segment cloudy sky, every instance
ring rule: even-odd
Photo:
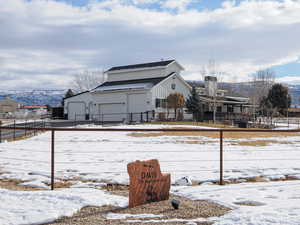
[[[195,0],[17,0],[0,0],[0,89],[36,89],[69,88],[74,74],[87,69],[92,70],[105,70],[113,66],[156,61],[163,59],[175,59],[187,69],[183,72],[184,79],[200,79],[199,71],[212,59],[218,64],[218,70],[226,72],[225,81],[246,81],[252,73],[260,69],[271,68],[276,72],[279,81],[283,82],[300,83],[300,0],[251,0],[245,1]]]

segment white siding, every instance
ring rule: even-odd
[[[86,116],[86,112],[85,111],[86,107],[86,103],[84,102],[70,102],[67,104],[68,114],[68,119],[71,120],[85,120]]]
[[[177,92],[183,94],[184,98],[186,99],[190,94],[190,90],[187,85],[185,85],[181,79],[177,77],[181,75],[175,75],[170,77],[152,89],[152,104],[155,108],[155,99],[158,98],[164,99],[168,97],[170,95],[169,94]],[[172,84],[175,84],[175,89],[172,89]]]
[[[151,104],[151,94],[148,90],[147,92],[143,91],[139,91],[127,90],[129,91],[103,93],[103,92],[94,93],[93,96],[94,102],[96,106],[94,105],[91,111],[91,113],[95,115],[94,118],[101,118],[103,113],[108,114],[103,117],[108,118],[112,118],[114,119],[109,121],[121,121],[125,119],[129,120],[129,113],[139,113],[153,110],[152,109]],[[107,115],[113,113],[119,113],[119,115],[112,116]],[[105,107],[103,111],[101,111],[101,107]]]
[[[151,78],[167,76],[164,74],[166,73],[164,68],[159,69],[155,68],[157,69],[152,69],[136,71],[122,72],[117,72],[119,73],[114,72],[112,73],[108,72],[107,75],[107,81],[118,81],[129,80],[142,79]]]
[[[70,120],[74,120],[75,118],[75,114],[81,115],[82,116],[75,119],[85,120],[85,116],[82,115],[86,114],[89,114],[90,108],[89,108],[92,103],[92,98],[90,93],[88,92],[72,97],[68,98],[64,100],[64,114],[68,114],[68,119]],[[84,104],[84,108],[83,106]]]
[[[115,103],[110,104],[98,104],[99,116],[99,120],[108,121],[123,121],[127,119],[126,109],[126,105],[123,103]]]
[[[174,72],[178,74],[179,74],[182,69],[176,62],[174,62],[163,68],[148,68],[144,70],[132,70],[124,71],[116,72],[118,71],[107,72],[107,81],[119,81],[126,80],[143,79],[150,78],[163,77],[168,75]]]
[[[128,94],[128,110],[129,112],[138,113],[147,111],[147,94],[145,93],[140,93],[136,94]]]
[[[180,73],[182,70],[182,68],[175,62],[171,64],[166,68],[165,72],[165,76],[166,76],[172,73],[173,72],[177,73],[175,74],[180,74]]]
[[[99,105],[112,104],[119,104],[123,106],[122,108],[118,108],[118,110],[109,112],[112,113],[126,113],[126,94],[119,92],[113,93],[111,92],[107,93],[100,92],[96,93],[93,93],[92,95],[94,104],[91,110],[91,114],[92,114],[98,118],[102,113],[106,114],[110,114],[106,111],[102,111],[101,113]]]

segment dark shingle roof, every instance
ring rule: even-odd
[[[153,67],[167,66],[169,64],[175,61],[176,60],[169,60],[165,61],[161,61],[148,63],[138,64],[122,66],[114,67],[110,68],[107,72],[120,70],[131,69],[137,69]]]
[[[153,86],[157,84],[168,77],[174,74],[174,72],[166,76],[162,77],[149,78],[143,79],[128,80],[120,81],[116,81],[106,82],[100,85],[94,89],[92,90],[94,90],[100,87],[106,87],[110,86],[125,85],[134,84],[149,83],[153,84]]]
[[[63,100],[66,99],[74,97],[88,92],[90,91],[83,91],[85,92],[81,92],[74,95],[68,97],[64,97]]]

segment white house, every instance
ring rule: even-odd
[[[212,120],[214,111],[220,119],[218,120],[231,119],[238,119],[234,117],[246,117],[246,114],[250,114],[251,110],[254,106],[250,104],[250,100],[248,97],[234,96],[229,96],[226,94],[227,90],[218,89],[217,78],[213,76],[206,76],[204,82],[204,86],[196,89],[199,95],[201,101],[204,105],[205,120]]]
[[[68,98],[64,98],[64,112],[66,117],[70,120],[86,120],[90,119],[102,121],[138,121],[141,117],[141,113],[149,112],[146,114],[153,112],[164,112],[166,99],[169,94],[176,92],[183,94],[186,99],[190,93],[191,87],[181,76],[180,72],[185,69],[175,60],[163,61],[123,66],[114,67],[106,71],[107,81],[92,90],[84,92]]]

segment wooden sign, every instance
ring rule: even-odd
[[[160,168],[158,160],[150,160],[146,161],[138,161],[128,164],[127,167],[130,179],[129,196],[129,207],[133,207],[147,203],[160,201],[169,199],[170,181],[170,174],[162,174]]]

